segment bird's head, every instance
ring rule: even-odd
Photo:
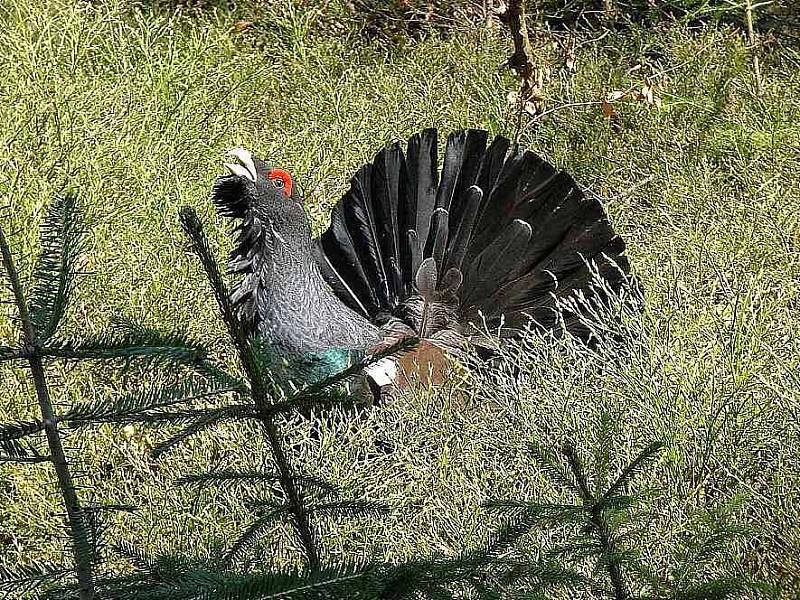
[[[225,164],[230,174],[216,179],[210,197],[222,215],[236,220],[236,240],[228,258],[230,272],[242,275],[233,288],[231,297],[238,309],[242,320],[255,330],[261,318],[258,297],[259,290],[266,290],[263,278],[275,273],[299,273],[298,269],[308,269],[313,261],[311,254],[312,243],[310,226],[305,214],[299,193],[289,173],[254,157],[244,148],[236,148],[228,154],[233,160]]]
[[[233,160],[225,164],[230,174],[217,179],[212,189],[211,198],[223,216],[245,220],[243,225],[257,221],[259,227],[271,228],[280,235],[303,231],[307,225],[300,195],[291,175],[285,170],[267,164],[243,148],[237,148],[230,151],[227,156]]]

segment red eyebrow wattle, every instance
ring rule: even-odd
[[[278,168],[272,168],[268,173],[268,177],[271,181],[275,179],[279,179],[283,180],[284,184],[283,191],[286,197],[290,197],[292,193],[293,183],[291,176],[288,172],[282,169]]]

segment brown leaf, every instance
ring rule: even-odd
[[[253,23],[252,21],[242,20],[238,20],[234,25],[234,30],[238,33],[242,33],[248,29],[252,27]]]
[[[620,134],[623,129],[622,121],[620,116],[612,103],[605,99],[601,101],[601,107],[603,114],[608,118],[612,131]]]

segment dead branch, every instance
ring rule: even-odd
[[[764,92],[759,60],[756,35],[754,31],[753,20],[753,8],[751,0],[746,0],[746,12],[745,10],[747,32],[749,48],[751,56],[756,84],[756,88],[758,96],[762,96]]]
[[[542,70],[536,68],[534,56],[526,24],[526,16],[524,4],[524,0],[509,0],[507,5],[503,3],[496,13],[503,24],[507,26],[512,36],[514,51],[508,59],[506,64],[514,71],[521,81],[519,92],[516,99],[516,121],[515,141],[518,137],[522,126],[522,116],[524,112],[535,116],[543,111],[541,88],[544,76]]]
[[[533,79],[534,71],[533,53],[530,42],[525,21],[524,0],[510,0],[505,10],[499,13],[499,18],[509,29],[511,33],[514,47],[514,51],[508,60],[508,64],[524,83]]]

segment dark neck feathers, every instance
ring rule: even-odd
[[[237,228],[239,234],[236,246],[229,257],[229,266],[232,272],[243,275],[234,288],[231,297],[247,327],[288,352],[320,352],[336,348],[365,350],[380,340],[377,328],[343,304],[333,293],[323,278],[313,257],[313,243],[308,223],[278,223],[249,214]]]

